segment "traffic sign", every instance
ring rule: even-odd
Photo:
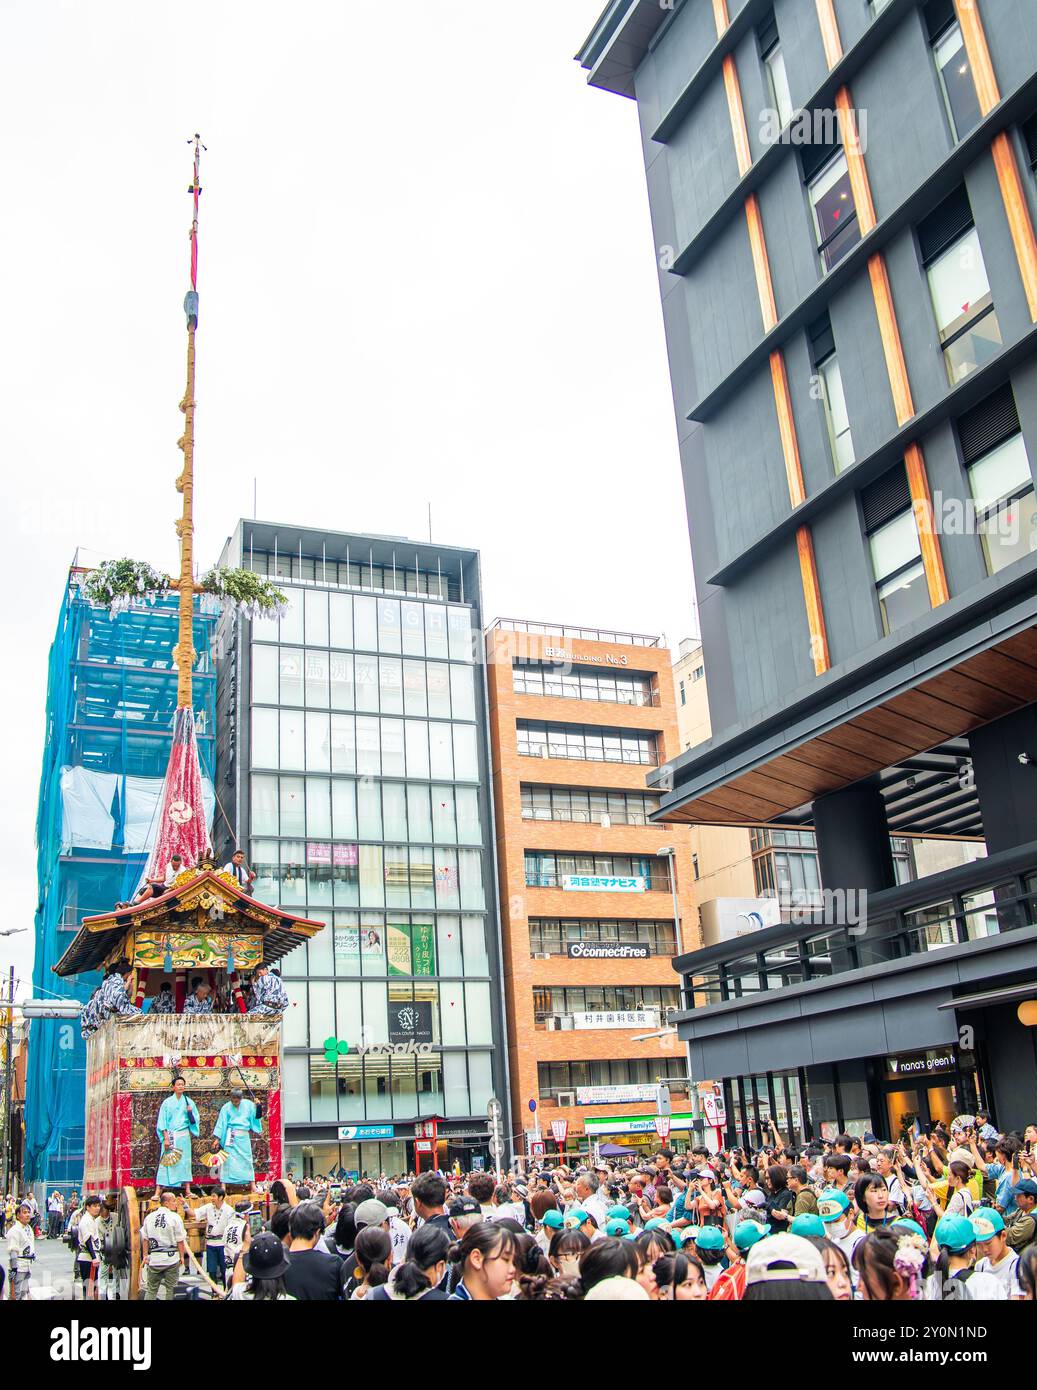
[[[503,1112],[503,1107],[500,1101],[496,1097],[492,1097],[487,1106],[487,1117],[492,1122],[498,1121],[502,1118]]]
[[[528,1107],[531,1113],[535,1112],[537,1108],[537,1104],[536,1100],[531,1098],[528,1102]]]
[[[489,1144],[489,1151],[491,1155],[495,1160],[499,1160],[503,1153],[503,1143],[498,1137],[491,1137]]]
[[[530,1139],[530,1157],[541,1159],[545,1157],[545,1145],[543,1139]]]

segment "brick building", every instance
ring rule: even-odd
[[[654,637],[498,619],[486,633],[490,726],[513,1112],[517,1152],[537,1127],[552,1153],[551,1120],[567,1119],[569,1152],[586,1151],[590,1139],[633,1145],[654,1142],[653,1117],[658,1080],[672,1078],[673,1140],[687,1139],[687,1097],[685,1049],[672,1032],[655,1037],[679,999],[671,956],[698,943],[689,831],[648,823],[659,797],[646,789],[646,774],[679,751],[670,654]],[[673,868],[680,922],[675,922]]]

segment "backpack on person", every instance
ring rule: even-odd
[[[76,1253],[80,1249],[79,1226],[79,1220],[82,1213],[78,1212],[73,1214],[65,1231],[64,1242],[70,1250]]]

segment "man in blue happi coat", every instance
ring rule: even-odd
[[[248,1013],[261,1016],[281,1016],[289,1005],[288,995],[279,975],[271,970],[266,964],[261,964],[254,970],[253,981],[248,1006]]]
[[[175,1164],[167,1165],[159,1164],[157,1178],[158,1185],[169,1187],[189,1183],[192,1175],[191,1136],[199,1136],[199,1114],[196,1104],[185,1094],[186,1084],[183,1075],[175,1075],[172,1083],[173,1094],[164,1100],[158,1114],[157,1130],[164,1154],[176,1148],[182,1155]]]
[[[257,1105],[250,1100],[243,1099],[243,1090],[238,1086],[231,1089],[231,1098],[220,1110],[214,1131],[214,1137],[227,1155],[221,1169],[221,1178],[224,1183],[253,1183],[255,1179],[251,1134],[263,1132]]]

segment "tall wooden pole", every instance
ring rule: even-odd
[[[180,541],[179,616],[178,640],[174,653],[178,671],[178,707],[192,707],[192,672],[195,655],[193,647],[193,611],[194,589],[193,562],[193,465],[195,398],[195,340],[198,317],[197,275],[200,180],[200,154],[203,147],[198,134],[194,136],[193,180],[189,190],[193,199],[193,213],[190,237],[190,270],[191,286],[184,303],[187,320],[187,370],[186,389],[179,406],[185,417],[184,431],[178,443],[183,453],[183,467],[175,484],[183,499],[182,515],[175,526]]]

